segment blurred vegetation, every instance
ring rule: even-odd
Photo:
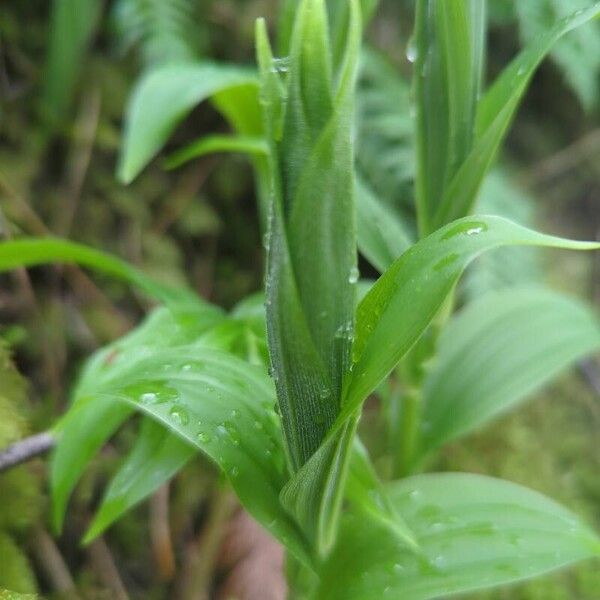
[[[247,63],[253,62],[253,21],[259,15],[275,15],[276,0],[119,0],[103,3],[96,0],[6,1],[0,5],[0,230],[3,236],[58,234],[113,252],[166,281],[187,281],[205,297],[227,307],[262,286],[262,252],[251,171],[244,158],[233,156],[205,157],[180,170],[165,172],[158,158],[129,188],[118,183],[114,175],[127,97],[143,69],[160,62],[205,58]],[[540,70],[511,135],[501,171],[488,182],[481,206],[570,236],[592,239],[600,233],[600,110],[600,35],[589,27],[568,38]],[[47,430],[62,413],[82,357],[131,328],[146,307],[121,284],[91,279],[77,267],[22,270],[0,280],[0,448],[34,431]],[[121,449],[127,447],[135,431],[128,425],[98,459],[77,492],[64,536],[55,542],[48,535],[44,491],[47,478],[41,460],[0,475],[0,590],[51,593],[58,583],[47,571],[57,554],[84,597],[96,597],[116,582],[101,558],[108,551],[133,598],[170,598],[169,568],[155,568],[165,558],[148,528],[155,510],[144,504],[125,517],[97,544],[85,550],[76,545],[109,474],[117,467]],[[444,453],[438,468],[495,474],[546,492],[600,526],[600,403],[581,375],[573,374],[524,409]],[[363,178],[385,197],[410,197],[413,171],[410,89],[403,78],[411,71],[406,55],[412,21],[410,0],[385,0],[369,30],[372,49],[365,57],[361,82],[358,163]],[[177,566],[185,568],[192,548],[202,547],[202,533],[214,514],[215,472],[199,459],[184,469],[171,486],[171,532]],[[575,8],[573,0],[491,1],[490,72],[496,72],[541,25]],[[598,598],[600,575],[594,565],[583,565],[558,576],[501,592],[477,595],[482,599],[550,600]],[[471,294],[538,273],[538,259],[513,251],[474,267],[463,293]],[[600,278],[591,257],[563,252],[558,263],[551,254],[551,279],[557,287],[600,299]],[[173,148],[206,132],[225,131],[223,120],[204,104],[183,124],[172,141]],[[11,364],[10,352],[29,383],[28,388]]]

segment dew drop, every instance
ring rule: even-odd
[[[232,409],[231,413],[231,417],[235,419],[239,418],[241,414],[239,410],[235,409]]]
[[[237,466],[233,466],[230,470],[229,472],[232,478],[236,478],[239,474],[239,469]]]
[[[140,401],[144,404],[153,404],[157,402],[157,394],[153,392],[144,392],[140,397]]]
[[[189,423],[189,416],[186,410],[181,407],[176,406],[170,409],[170,416],[174,421],[180,425],[184,426]]]
[[[406,56],[407,60],[411,63],[415,63],[418,57],[418,53],[415,38],[411,37],[407,46],[406,52]]]
[[[197,439],[200,443],[205,444],[210,442],[212,438],[211,438],[210,434],[209,434],[205,432],[201,432],[197,434]]]
[[[359,278],[360,274],[359,269],[355,266],[353,267],[352,267],[349,273],[348,280],[349,284],[356,284]]]

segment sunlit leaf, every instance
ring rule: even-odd
[[[572,513],[544,496],[512,483],[480,476],[464,474],[434,474],[412,477],[391,485],[389,491],[397,509],[404,516],[420,543],[422,552],[413,552],[400,542],[391,530],[381,524],[349,514],[343,519],[340,538],[321,574],[320,586],[313,597],[319,600],[379,600],[383,598],[401,598],[405,600],[426,600],[514,582],[550,571],[580,560],[600,555],[600,540]]]
[[[472,430],[498,414],[509,409],[573,363],[600,349],[600,320],[592,310],[574,299],[544,289],[524,289],[491,294],[470,305],[451,321],[441,336],[437,361],[424,389],[423,427],[421,452],[425,453]]]
[[[119,165],[119,176],[125,183],[133,180],[137,175],[162,147],[175,128],[197,104],[223,91],[241,89],[243,94],[247,86],[256,86],[256,77],[252,70],[241,67],[204,62],[162,66],[151,71],[137,84],[128,108],[124,143]]]

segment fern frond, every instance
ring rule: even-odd
[[[198,17],[200,9],[199,0],[118,0],[114,9],[114,22],[121,51],[126,52],[136,48],[140,53],[144,66],[153,66],[173,62],[184,62],[198,59],[201,53],[202,26]]]

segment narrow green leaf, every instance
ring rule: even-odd
[[[256,84],[256,76],[252,70],[236,66],[206,63],[168,65],[151,70],[137,85],[128,107],[124,143],[118,169],[119,178],[126,183],[131,182],[162,147],[176,127],[197,104],[225,90],[239,88],[245,89]]]
[[[55,238],[32,238],[0,242],[0,272],[22,267],[30,267],[55,262],[79,264],[125,281],[135,285],[151,296],[168,304],[188,304],[192,306],[203,303],[191,290],[172,288],[158,282],[127,263],[111,255],[77,243]]]
[[[463,435],[519,402],[570,365],[593,352],[600,350],[600,321],[595,313],[580,302],[555,292],[542,289],[524,289],[490,294],[465,308],[445,329],[440,340],[438,359],[432,372],[425,385],[422,444],[421,451],[425,453]]]
[[[266,155],[268,151],[268,147],[262,138],[245,136],[225,135],[211,135],[199,139],[172,154],[165,162],[166,169],[172,169],[180,166],[191,160],[210,154],[224,152],[228,153],[235,152],[252,155]]]
[[[337,546],[322,570],[319,588],[313,597],[319,600],[379,600],[386,597],[407,600],[427,600],[513,582],[538,575],[583,559],[600,556],[600,539],[572,513],[544,496],[512,483],[481,476],[465,474],[433,474],[412,477],[391,485],[389,492],[398,511],[403,515],[421,543],[422,553],[413,553],[399,542],[392,531],[380,523],[366,521],[362,516],[347,515],[343,522]]]
[[[600,244],[571,241],[538,233],[499,217],[479,216],[458,220],[435,232],[412,247],[393,264],[376,283],[358,307],[355,340],[353,348],[353,367],[347,385],[343,415],[339,418],[340,422],[351,415],[394,367],[425,330],[442,305],[467,265],[481,253],[498,247],[514,245],[555,247],[569,249],[599,249]]]
[[[558,22],[553,28],[539,37],[523,50],[501,74],[483,97],[477,109],[476,141],[471,152],[449,184],[436,214],[434,225],[438,226],[469,213],[472,209],[482,182],[493,161],[504,138],[520,102],[536,69],[548,53],[563,36],[600,15],[600,1],[587,8],[579,10]]]
[[[44,88],[42,94],[43,107],[54,126],[67,116],[93,33],[101,13],[102,3],[98,0],[53,0],[51,4],[49,44],[47,54],[47,62],[44,73]]]
[[[149,496],[178,472],[191,458],[197,450],[164,427],[149,419],[144,419],[134,446],[114,477],[105,493],[100,507],[86,533],[84,544],[92,541],[130,509]]]

